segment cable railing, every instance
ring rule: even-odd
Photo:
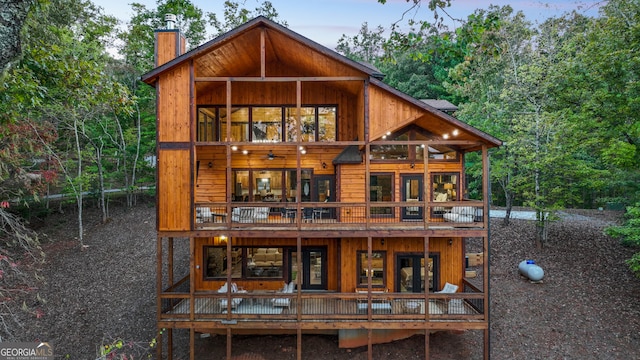
[[[246,321],[291,321],[306,322],[329,321],[365,321],[372,320],[399,321],[484,320],[483,310],[484,294],[478,292],[445,294],[430,293],[427,299],[424,294],[408,293],[304,293],[281,293],[273,291],[244,291],[231,293],[203,292],[192,295],[186,294],[164,293],[160,295],[164,304],[170,301],[175,305],[170,308],[163,307],[161,318],[168,319],[193,318],[199,320],[212,319]]]
[[[484,204],[480,201],[462,201],[460,202],[432,202],[428,203],[406,202],[375,202],[368,206],[364,203],[306,202],[296,203],[254,202],[223,204],[225,203],[195,203],[195,229],[210,229],[255,227],[312,228],[320,225],[341,228],[365,227],[374,228],[378,227],[421,228],[439,227],[462,228],[484,228]]]

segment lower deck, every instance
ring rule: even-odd
[[[478,323],[485,322],[485,295],[467,281],[459,293],[413,293],[367,292],[345,293],[323,292],[302,292],[286,293],[275,291],[251,291],[241,290],[224,293],[210,292],[190,294],[166,293],[162,295],[162,309],[160,319],[163,323],[198,322],[208,322],[207,326],[212,328],[229,327],[251,328],[252,324],[258,329],[262,329],[270,323],[279,328],[294,328],[303,327],[319,328],[327,326],[318,323],[327,323],[329,327],[337,329],[377,327],[374,323],[388,323],[392,322],[411,323],[421,328],[432,328],[437,322],[459,322],[458,327],[466,328],[462,323],[469,323],[471,328],[477,328]]]

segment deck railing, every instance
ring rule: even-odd
[[[311,228],[321,225],[336,228],[351,228],[355,227],[384,228],[394,227],[405,228],[425,228],[440,227],[463,228],[484,228],[484,204],[479,201],[464,201],[460,202],[432,202],[428,203],[404,202],[377,202],[368,207],[362,203],[344,203],[310,202],[299,203],[263,202],[220,204],[222,203],[195,203],[195,227],[201,229],[216,229],[254,227]]]
[[[163,320],[191,319],[195,320],[282,321],[316,322],[321,321],[346,321],[350,322],[383,320],[388,321],[467,320],[481,321],[485,318],[483,312],[484,294],[476,292],[448,294],[430,293],[426,300],[424,294],[406,293],[372,293],[369,298],[365,293],[296,293],[290,294],[261,291],[257,292],[231,293],[201,292],[194,294],[192,299],[191,294],[161,293],[163,307],[161,316]],[[164,306],[172,303],[171,307]],[[191,304],[193,298],[193,310]]]

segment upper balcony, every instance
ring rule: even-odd
[[[233,229],[256,230],[260,229],[277,230],[407,230],[444,230],[448,229],[465,230],[486,229],[485,204],[480,201],[452,201],[448,202],[377,202],[374,204],[356,203],[310,202],[274,202],[266,203],[262,202],[232,203],[195,203],[194,227],[198,230],[228,230]]]

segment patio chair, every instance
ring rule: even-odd
[[[273,298],[271,301],[273,306],[276,307],[284,307],[288,308],[290,307],[291,299],[290,297],[283,297],[279,298]],[[296,282],[292,281],[288,284],[285,284],[283,288],[279,291],[283,294],[291,294],[294,292],[295,288],[295,283]]]
[[[312,222],[315,220],[314,209],[312,208],[303,208],[303,219],[302,217],[303,222]]]
[[[447,305],[448,314],[464,314],[464,308],[463,299],[450,299],[445,301]],[[456,285],[446,282],[442,290],[434,293],[451,294],[456,293],[459,287]]]
[[[231,300],[231,308],[235,308],[242,302],[243,298],[237,298],[232,297]],[[223,310],[227,308],[228,306],[228,300],[227,298],[224,298],[220,299],[220,305]],[[224,283],[218,291],[218,293],[227,293],[228,291],[228,286],[226,282]],[[231,287],[231,292],[234,293],[238,293],[247,292],[245,291],[239,291],[236,284],[232,282]]]

